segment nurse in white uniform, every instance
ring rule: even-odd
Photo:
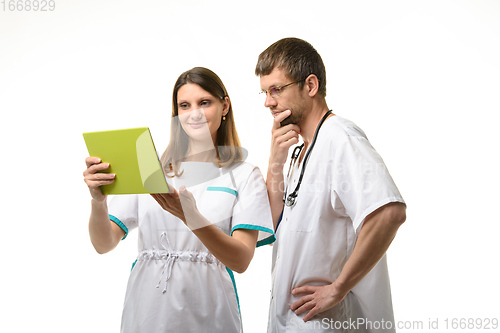
[[[114,175],[96,172],[110,167],[95,157],[86,158],[87,168],[84,175],[92,196],[92,209],[89,226],[91,240],[98,253],[108,253],[135,228],[139,231],[139,253],[131,273],[125,298],[121,332],[242,332],[242,326],[238,298],[233,272],[243,273],[252,259],[255,247],[272,243],[274,238],[270,206],[263,177],[257,168],[243,161],[243,154],[235,128],[232,108],[226,89],[217,75],[207,69],[198,67],[184,73],[178,79],[174,88],[170,143],[162,157],[162,163],[169,176],[168,181],[176,190],[169,194],[113,196],[108,203],[99,186],[113,182]]]

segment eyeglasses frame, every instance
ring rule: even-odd
[[[308,78],[306,76],[306,78],[296,81],[295,81],[279,87],[273,87],[268,90],[260,90],[262,91],[258,94],[265,94],[266,96],[270,95],[271,97],[275,98],[279,97],[283,89],[291,85],[299,82],[304,81]],[[271,91],[273,90],[277,91],[274,93]]]

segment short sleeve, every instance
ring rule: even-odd
[[[251,171],[242,181],[237,194],[237,202],[233,210],[231,235],[236,229],[250,229],[259,231],[257,247],[264,245],[274,243],[275,237],[272,226],[273,224],[269,200],[265,183],[261,173],[257,167],[253,167]]]
[[[108,207],[108,211],[110,220],[117,224],[125,233],[125,235],[122,239],[126,238],[129,232],[138,227],[138,196],[134,194],[135,195],[119,195],[113,196],[109,198]]]
[[[332,204],[335,208],[336,203],[333,201],[339,198],[345,209],[346,214],[350,217],[353,223],[354,230],[358,234],[366,217],[377,209],[391,202],[398,202],[405,203],[400,193],[388,171],[382,159],[365,137],[359,136],[348,136],[345,142],[341,144],[335,154],[335,165],[333,185]]]

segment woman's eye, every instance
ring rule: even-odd
[[[179,105],[179,108],[185,110],[189,108],[189,104],[185,103],[183,103]]]
[[[200,104],[201,107],[206,107],[210,106],[210,101],[204,100],[206,101],[202,101]]]

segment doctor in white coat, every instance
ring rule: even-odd
[[[275,43],[260,54],[255,72],[260,78],[261,88],[266,97],[265,105],[273,114],[272,145],[266,182],[270,200],[276,236],[273,252],[272,291],[269,316],[268,333],[287,332],[394,332],[395,328],[386,259],[385,254],[397,231],[406,218],[406,205],[380,156],[371,145],[363,131],[352,122],[332,113],[326,103],[326,73],[321,57],[308,42],[295,38],[285,38]],[[295,148],[289,170],[285,178],[283,171],[290,147],[299,143],[299,135],[303,141],[303,147]]]

